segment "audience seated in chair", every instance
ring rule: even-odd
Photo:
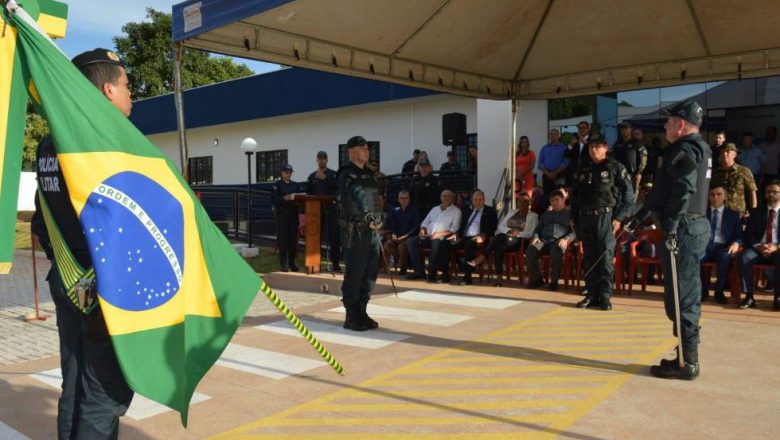
[[[543,283],[539,265],[540,256],[546,254],[551,255],[551,271],[548,290],[557,290],[559,278],[563,262],[563,257],[569,243],[574,239],[575,235],[571,227],[570,209],[566,207],[563,192],[559,190],[555,190],[550,193],[550,202],[552,209],[545,211],[542,215],[526,250],[526,263],[529,279],[528,288],[534,289],[540,287]]]
[[[531,198],[525,193],[521,193],[517,199],[518,209],[507,208],[502,215],[497,230],[497,234],[491,238],[481,255],[466,263],[473,268],[476,268],[492,255],[494,255],[494,264],[497,278],[494,284],[499,288],[503,282],[504,257],[506,252],[514,252],[520,250],[523,242],[531,238],[538,222],[538,215],[530,210]]]
[[[739,307],[745,309],[755,307],[756,303],[753,297],[754,287],[754,276],[752,268],[753,264],[765,264],[774,266],[774,296],[773,307],[775,311],[780,311],[780,252],[778,252],[778,243],[780,232],[778,225],[778,216],[780,209],[780,181],[775,180],[768,183],[765,189],[765,195],[766,203],[764,207],[754,210],[749,216],[745,230],[743,234],[744,250],[740,258],[740,269],[743,287],[746,296]]]
[[[400,269],[400,274],[405,275],[409,265],[409,255],[407,247],[407,240],[417,234],[420,222],[420,214],[416,207],[410,205],[410,193],[406,190],[401,190],[398,195],[399,206],[389,210],[387,223],[388,233],[387,239],[383,245],[383,249],[388,260],[391,255],[394,259],[395,263]]]
[[[701,261],[702,263],[711,262],[716,263],[717,271],[717,279],[715,287],[715,300],[722,305],[728,303],[723,293],[728,280],[729,270],[732,260],[737,254],[742,243],[742,231],[739,213],[731,210],[724,206],[726,194],[725,189],[721,186],[711,187],[709,193],[709,206],[707,210],[707,215],[710,220],[712,230],[710,240]],[[709,295],[709,279],[703,279],[709,276],[710,271],[702,269],[702,301],[706,300]]]
[[[463,213],[461,225],[452,246],[454,250],[462,249],[464,254],[462,261],[469,261],[475,258],[477,251],[482,249],[487,241],[491,239],[495,233],[497,226],[497,216],[495,208],[485,205],[485,196],[483,191],[479,189],[475,189],[471,195],[471,208]],[[472,285],[472,272],[474,267],[467,265],[463,265],[464,276],[460,283],[462,285]]]
[[[425,277],[425,273],[420,248],[425,247],[430,247],[428,276],[428,282],[450,282],[449,267],[450,247],[461,222],[461,212],[459,208],[453,205],[455,194],[450,190],[446,190],[441,193],[441,205],[432,208],[421,224],[418,235],[407,239],[407,247],[414,273],[408,276],[407,279],[421,279]],[[437,270],[443,271],[442,277],[437,279]]]

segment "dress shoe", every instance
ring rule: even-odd
[[[527,286],[528,289],[537,289],[543,285],[544,284],[542,280],[533,280],[532,282],[531,280]]]
[[[727,304],[727,300],[725,296],[723,291],[716,291],[714,296],[717,303],[722,304]]]
[[[589,296],[586,296],[585,298],[580,301],[576,304],[576,307],[580,308],[585,309],[589,307],[597,305],[597,301]]]
[[[280,271],[283,272],[290,272],[290,268],[287,266],[281,266]]]
[[[684,367],[680,367],[678,363],[671,364],[651,366],[650,371],[653,376],[660,378],[669,379],[692,380],[696,379],[700,375],[700,370],[698,362],[690,363],[686,362]]]
[[[442,275],[437,281],[437,283],[450,283],[451,281],[451,276],[448,274],[444,275]]]
[[[746,297],[741,303],[739,306],[740,309],[744,309],[753,308],[756,306],[755,300],[751,297]]]
[[[773,310],[776,311],[780,311],[780,297],[776,298],[775,298],[773,302]]]
[[[467,285],[471,285],[473,284],[473,280],[470,278],[465,278],[459,282],[459,285],[463,286]]]
[[[552,282],[548,285],[547,290],[550,291],[557,291],[558,289],[558,283],[556,282]]]
[[[502,274],[498,273],[500,274],[497,274],[496,280],[494,283],[494,287],[502,287],[503,279]]]
[[[425,274],[418,272],[414,272],[406,276],[406,279],[409,280],[416,280],[425,279]]]
[[[407,273],[407,268],[401,268],[399,272],[400,277],[401,276],[405,276]]]
[[[436,283],[437,281],[437,277],[434,275],[428,275],[426,281],[429,283]]]

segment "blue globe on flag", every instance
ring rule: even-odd
[[[178,200],[163,187],[147,177],[134,172],[121,172],[106,179],[92,191],[81,213],[81,221],[97,275],[97,287],[100,297],[114,306],[129,311],[143,311],[161,306],[178,293],[183,276],[184,254],[184,224],[182,207]]]

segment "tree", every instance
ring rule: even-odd
[[[172,19],[170,14],[147,8],[147,17],[151,21],[137,22],[129,22],[122,27],[123,36],[118,36],[113,39],[118,54],[127,64],[127,71],[130,82],[130,89],[134,99],[148,98],[173,91],[172,32]],[[230,57],[212,57],[206,52],[185,48],[182,61],[182,87],[186,89],[254,74],[245,64],[236,64]]]
[[[47,121],[42,117],[33,111],[32,105],[28,105],[26,120],[26,124],[24,140],[22,163],[23,169],[34,169],[33,164],[35,159],[37,146],[49,133],[49,129]]]

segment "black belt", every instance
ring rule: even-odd
[[[591,216],[596,216],[612,212],[612,207],[598,207],[600,208],[590,209],[580,209],[580,215]]]

